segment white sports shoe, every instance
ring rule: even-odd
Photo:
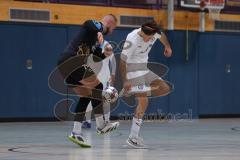
[[[146,147],[143,142],[143,139],[139,137],[129,137],[126,141],[128,145],[134,148],[138,149],[142,149],[146,148]]]
[[[115,122],[109,123],[111,122],[105,122],[104,127],[101,129],[97,128],[97,133],[100,134],[106,134],[111,132],[117,129],[118,128],[120,123],[119,122]]]

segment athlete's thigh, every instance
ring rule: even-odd
[[[145,85],[150,86],[152,83],[157,82],[164,82],[164,80],[156,74],[154,72],[150,71],[145,75],[144,74],[145,84]]]

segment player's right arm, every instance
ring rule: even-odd
[[[125,89],[128,91],[131,87],[131,85],[128,81],[126,75],[127,74],[126,69],[126,61],[125,60],[121,58],[120,61],[120,72],[123,83],[124,90]]]
[[[128,36],[124,44],[124,47],[123,47],[120,59],[120,72],[123,83],[125,90],[130,90],[131,86],[131,85],[127,78],[127,64],[128,60],[131,56],[135,50],[136,49],[136,45],[133,43],[135,42],[130,39],[132,38]]]

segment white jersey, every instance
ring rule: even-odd
[[[104,86],[105,87],[107,82],[109,81],[111,73],[110,75],[110,71],[109,64],[111,62],[114,57],[114,55],[110,55],[112,56],[107,57],[103,60],[101,66],[102,64],[100,72],[97,74],[97,76],[101,83],[102,82]]]
[[[141,30],[141,28],[133,30],[131,33],[128,34],[128,35],[122,51],[122,55],[126,57],[126,63],[129,64],[133,63],[134,64],[140,63],[145,64],[143,63],[147,64],[149,56],[148,55],[152,47],[156,40],[160,38],[161,36],[160,34],[156,33],[150,41],[146,42],[144,42],[143,38],[138,34]],[[139,76],[141,76],[149,72],[148,70],[144,71],[127,72],[127,77],[128,79],[135,78]]]
[[[111,71],[113,72],[114,72],[113,70],[115,70],[114,65],[116,65],[114,59],[115,58],[113,54],[111,56],[107,57],[101,62],[100,62],[102,66],[101,65],[101,69],[97,75],[98,78],[100,82],[102,82],[104,86],[104,88],[106,87],[107,83],[109,80],[111,76],[111,74],[114,74],[115,76],[115,73],[110,73],[112,72]],[[106,41],[104,41],[103,48],[104,48],[107,43],[108,45],[108,42]],[[110,64],[112,68],[114,68],[110,71],[110,70]],[[103,50],[104,52],[104,49]]]
[[[87,65],[90,66],[90,67],[97,76],[98,80],[103,83],[104,87],[106,87],[108,80],[109,82],[110,76],[111,75],[115,75],[116,67],[116,63],[114,54],[110,55],[112,56],[107,57],[103,60],[99,62],[94,62],[93,57],[92,55],[89,56],[87,61]],[[108,42],[104,40],[103,49]],[[110,71],[110,63],[112,68]]]

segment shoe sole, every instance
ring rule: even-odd
[[[100,135],[106,135],[111,133],[117,130],[120,124],[119,122],[118,125],[114,128],[111,130],[107,132],[103,132],[97,131],[97,134]]]
[[[68,138],[69,140],[83,148],[91,148],[91,145],[86,143],[82,143],[82,142],[76,140],[70,136]]]
[[[138,147],[129,142],[127,138],[126,142],[129,146],[135,149],[147,149],[147,147],[146,146],[140,147]]]

